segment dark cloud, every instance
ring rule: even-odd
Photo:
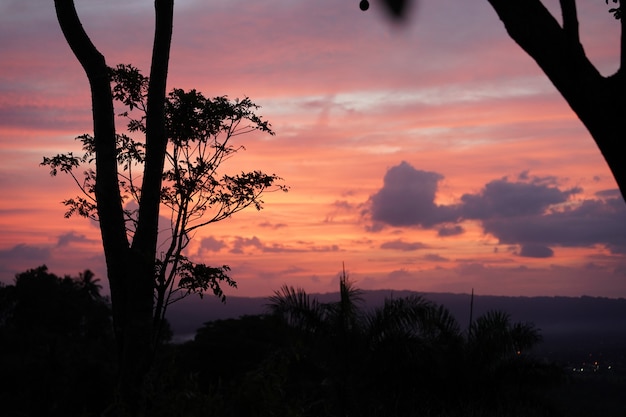
[[[212,237],[203,238],[200,243],[200,246],[202,249],[214,252],[219,252],[222,248],[226,247],[226,245],[224,241],[220,240],[217,239],[211,236]]]
[[[581,191],[577,189],[562,191],[554,186],[532,182],[509,182],[506,178],[489,182],[479,194],[465,194],[461,197],[463,217],[467,219],[489,219],[495,217],[512,217],[534,215],[541,215],[546,209],[552,205],[565,202],[573,193]]]
[[[434,203],[439,181],[443,179],[443,175],[433,172],[417,170],[408,163],[403,161],[398,165],[389,169],[385,175],[383,188],[370,197],[372,221],[394,226],[421,226],[427,228],[440,223],[455,220],[455,208],[446,206],[439,206]]]
[[[465,231],[463,227],[459,225],[455,225],[451,226],[444,226],[438,229],[438,236],[443,237],[453,236],[463,234]]]
[[[38,247],[25,244],[18,244],[9,249],[0,250],[0,260],[4,261],[7,260],[32,260],[40,263],[47,260],[50,255],[50,250],[47,248]]]
[[[554,256],[554,251],[550,248],[546,246],[533,244],[526,244],[522,246],[519,255],[523,257],[540,258],[548,258]]]
[[[563,211],[556,211],[537,216],[525,216],[514,219],[508,219],[498,218],[483,220],[484,231],[498,238],[503,244],[535,244],[547,246],[588,247],[599,244],[604,245],[614,253],[626,253],[626,206],[621,198],[606,200],[585,200],[579,206]]]
[[[553,176],[531,176],[528,171],[521,172],[515,182],[504,178],[490,181],[478,193],[462,195],[459,204],[445,206],[434,204],[438,186],[443,176],[437,173],[417,170],[405,161],[388,170],[384,178],[384,186],[370,198],[371,231],[377,231],[385,226],[435,228],[440,237],[454,236],[465,232],[460,222],[464,220],[479,220],[484,232],[497,238],[501,244],[514,246],[518,255],[528,257],[552,257],[554,246],[579,247],[605,246],[613,253],[626,253],[626,205],[617,190],[607,190],[596,193],[597,199],[574,201],[570,197],[581,192],[581,188],[560,189],[558,178]],[[385,249],[409,250],[404,242],[387,242]]]
[[[0,250],[0,272],[14,274],[49,262],[51,253],[49,248],[33,246],[25,244],[19,244],[12,247],[12,248]]]
[[[533,175],[531,177],[529,169],[521,172],[518,176],[518,181],[529,182],[538,185],[550,185],[554,186],[559,184],[559,179],[555,176],[545,176],[541,177]]]
[[[237,254],[242,254],[246,248],[251,248],[262,249],[264,244],[255,236],[251,238],[236,237],[232,245],[230,252]]]
[[[595,193],[597,197],[606,199],[607,198],[620,198],[621,194],[619,190],[620,189],[610,189],[606,190],[602,190]]]
[[[301,241],[297,242],[303,246],[296,248],[274,243],[268,245],[262,242],[258,237],[246,238],[238,236],[234,238],[230,252],[236,254],[243,254],[248,249],[254,249],[266,253],[287,253],[310,252],[334,252],[340,250],[339,246],[335,244],[331,245],[319,246],[312,245],[309,243]]]
[[[323,245],[319,246],[313,244],[313,242],[299,240],[295,242],[300,245],[305,249],[297,250],[293,251],[320,252],[335,252],[340,250],[339,246],[335,244],[331,245]]]
[[[379,246],[381,249],[385,249],[405,251],[413,251],[428,248],[429,246],[423,243],[419,242],[406,242],[399,240],[395,240],[393,241],[385,242]]]
[[[432,262],[447,262],[450,260],[437,254],[427,254],[423,256],[423,258],[424,260]]]
[[[274,224],[267,222],[263,222],[259,224],[260,227],[273,229],[275,229],[273,230],[282,228],[287,227],[287,224],[283,223],[278,223]]]
[[[93,242],[89,239],[83,234],[78,234],[73,231],[59,236],[57,242],[57,246],[60,247],[67,246],[74,242],[78,243]]]

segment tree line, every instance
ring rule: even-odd
[[[532,348],[541,341],[541,333],[533,324],[512,322],[508,313],[494,310],[474,319],[465,332],[446,308],[417,295],[386,300],[382,306],[370,310],[363,304],[360,292],[343,272],[339,278],[339,301],[322,303],[299,288],[284,286],[268,298],[266,313],[204,323],[193,340],[180,344],[169,343],[168,331],[154,356],[153,383],[145,392],[147,414],[158,416],[527,416],[558,415],[545,390],[563,381],[563,374],[556,365],[540,361],[532,355]],[[74,277],[58,277],[42,266],[17,274],[13,285],[0,285],[0,367],[3,371],[1,398],[3,416],[88,416],[105,415],[113,402],[117,365],[110,299],[101,295],[99,282],[89,270]]]

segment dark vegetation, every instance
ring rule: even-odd
[[[625,410],[617,392],[623,385],[624,375],[611,374],[592,379],[568,373],[562,366],[534,357],[533,350],[541,341],[540,331],[531,323],[513,322],[506,312],[493,310],[476,317],[468,331],[461,331],[461,326],[446,308],[417,295],[389,298],[381,306],[366,310],[361,295],[344,274],[340,278],[340,300],[322,303],[302,290],[284,286],[268,300],[266,313],[204,323],[192,340],[181,344],[163,343],[157,351],[152,385],[146,393],[149,414],[155,416],[563,416],[582,416],[602,409],[605,416],[621,416]],[[109,299],[100,295],[100,285],[89,270],[76,277],[57,277],[42,266],[17,275],[13,285],[0,286],[0,367],[3,376],[0,397],[3,416],[103,416],[114,399],[116,361]],[[614,404],[594,403],[597,390],[616,392]]]
[[[0,414],[7,416],[52,416],[89,415],[89,411],[102,410],[110,403],[111,387],[115,374],[114,342],[109,301],[100,295],[100,285],[89,270],[76,277],[58,277],[48,272],[45,265],[17,275],[14,285],[0,286],[0,373],[1,377],[0,398]]]

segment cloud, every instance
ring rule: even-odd
[[[94,241],[89,239],[83,234],[78,234],[72,231],[65,234],[59,235],[57,242],[57,246],[60,247],[68,246],[72,243],[89,243]]]
[[[267,222],[258,223],[260,224],[257,226],[264,228],[274,229],[274,230],[282,228],[287,227],[287,224],[283,223],[279,223],[273,224],[269,222],[265,221]]]
[[[210,237],[204,238],[201,240],[200,245],[201,250],[205,250],[213,252],[219,252],[222,248],[226,247],[226,245],[224,241],[220,240],[217,239],[211,236]]]
[[[371,207],[371,216],[373,221],[397,227],[408,226],[421,226],[425,228],[441,223],[456,220],[455,207],[436,205],[434,201],[439,181],[444,178],[441,174],[416,169],[408,163],[404,161],[389,169],[385,175],[383,188],[370,197]]]
[[[14,246],[12,248],[0,250],[0,272],[13,274],[33,267],[47,263],[50,259],[51,252],[49,248],[39,247],[22,243]]]
[[[432,262],[449,262],[449,259],[441,256],[437,254],[427,254],[423,256],[423,258],[424,260]]]
[[[473,262],[463,263],[456,268],[456,272],[460,275],[465,276],[482,276],[487,269],[483,263]]]
[[[626,206],[621,196],[611,189],[596,193],[596,198],[574,201],[571,197],[583,191],[578,187],[560,189],[558,178],[553,176],[531,176],[528,171],[523,171],[514,182],[505,177],[488,182],[479,192],[463,194],[459,203],[447,205],[434,204],[442,174],[418,170],[405,161],[387,171],[382,188],[369,199],[372,231],[380,230],[383,226],[436,228],[439,237],[455,236],[464,233],[463,221],[479,221],[484,233],[497,238],[499,243],[518,247],[517,255],[525,257],[545,258],[554,256],[553,247],[591,247],[600,245],[615,253],[626,254]],[[416,250],[407,243],[396,241],[383,243],[382,249]]]
[[[250,248],[263,249],[263,243],[255,236],[251,238],[236,237],[232,244],[231,253],[240,254],[244,253],[244,249]]]
[[[606,200],[585,200],[575,207],[561,211],[554,211],[543,215],[527,216],[521,216],[517,218],[500,218],[484,219],[482,223],[484,231],[496,237],[502,244],[532,244],[548,246],[583,247],[588,247],[599,244],[603,245],[614,253],[626,253],[626,206],[623,200],[619,198]]]
[[[14,246],[9,249],[0,250],[0,260],[33,260],[37,262],[41,262],[47,260],[50,254],[50,250],[48,248],[44,248],[28,245],[23,243]]]
[[[332,223],[338,220],[346,221],[349,218],[351,218],[353,214],[359,212],[359,205],[350,202],[345,200],[335,200],[331,205],[331,210],[326,216],[324,221],[327,223]]]
[[[406,242],[399,240],[395,240],[382,243],[380,246],[381,249],[385,249],[405,251],[413,251],[422,249],[429,248],[429,246],[423,243],[419,242]]]
[[[268,244],[264,243],[257,237],[248,238],[237,236],[232,242],[230,252],[234,254],[243,254],[250,250],[256,250],[265,253],[289,253],[312,252],[336,252],[340,250],[339,246],[335,244],[331,245],[315,245],[309,242],[299,241],[296,242],[300,247],[292,247],[276,243]]]
[[[542,214],[551,205],[562,203],[568,200],[569,196],[581,190],[577,189],[562,191],[553,186],[531,182],[510,182],[506,178],[489,182],[479,194],[465,194],[461,197],[463,217],[467,219],[489,219],[495,217],[512,217]]]
[[[446,237],[458,235],[462,234],[466,231],[465,230],[462,226],[458,225],[453,225],[455,226],[444,226],[438,229],[438,236],[442,237]]]
[[[546,246],[533,244],[526,244],[522,246],[519,255],[523,257],[540,258],[548,258],[554,256],[554,251],[550,248]]]

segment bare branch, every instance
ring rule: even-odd
[[[562,12],[563,24],[563,28],[566,36],[570,42],[580,45],[579,32],[579,28],[576,5],[576,0],[560,0],[560,4]]]

